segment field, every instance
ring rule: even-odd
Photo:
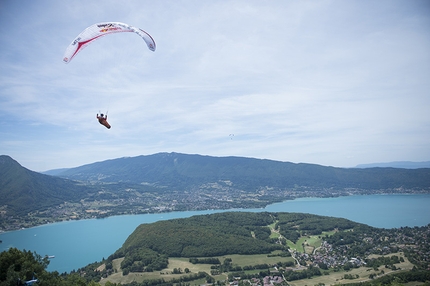
[[[123,276],[120,267],[122,258],[114,260],[113,265],[117,272],[105,279],[101,280],[102,286],[108,281],[115,283],[130,283],[134,281],[139,282],[145,280],[162,278],[166,280],[179,277],[187,274],[172,274],[174,268],[180,268],[183,272],[186,267],[192,273],[203,271],[210,274],[210,264],[194,264],[190,263],[188,258],[169,258],[169,267],[160,271],[155,272],[133,273]],[[376,271],[373,269],[365,267],[356,268],[349,271],[341,271],[337,272],[331,271],[327,272],[328,275],[324,275],[308,279],[299,280],[288,282],[292,286],[307,286],[316,285],[320,283],[327,285],[333,285],[342,283],[346,284],[348,283],[363,282],[369,280],[369,275],[373,274],[377,275],[381,275],[382,271],[386,274],[392,273],[394,271],[382,266]],[[292,257],[270,257],[262,254],[260,255],[228,255],[218,257],[222,263],[226,258],[231,258],[234,265],[245,266],[268,263],[275,263],[281,261],[293,261]],[[394,253],[389,256],[396,255],[404,258],[405,261],[395,265],[402,270],[410,270],[414,266],[405,258],[403,253]],[[217,281],[222,281],[227,279],[226,274],[214,276]],[[348,274],[354,276],[358,275],[358,278],[352,279],[345,279],[343,275]],[[204,283],[204,281],[193,281],[190,285],[198,285]],[[256,269],[254,272],[258,272]]]
[[[302,237],[295,243],[289,240],[287,240],[287,244],[290,248],[291,249],[297,250],[299,252],[304,252],[309,254],[313,252],[316,248],[320,247],[322,242],[322,238],[326,236],[327,235],[331,235],[335,232],[334,231],[330,232],[324,232],[320,235],[304,236]]]
[[[122,275],[122,271],[120,265],[123,258],[113,260],[113,267],[117,272],[100,281],[103,286],[108,281],[115,283],[130,283],[134,281],[139,282],[145,280],[162,278],[168,280],[188,274],[172,274],[174,268],[183,270],[186,268],[190,269],[190,274],[201,272],[211,273],[211,265],[207,264],[193,264],[189,262],[189,258],[169,258],[168,268],[154,272],[130,273],[125,276]],[[260,254],[256,255],[229,255],[217,257],[222,263],[226,258],[232,258],[232,265],[245,266],[250,266],[260,264],[273,264],[278,262],[293,261],[295,260],[291,257],[282,257],[278,256],[268,257],[267,254]],[[303,238],[296,244],[289,242],[291,248],[303,251],[301,243],[307,240],[307,244],[313,245],[313,249],[321,244],[321,239],[317,236],[313,236],[315,237]],[[279,237],[279,233],[274,230],[275,223],[268,226],[272,231],[271,237]],[[227,276],[224,274],[213,276],[217,280],[226,280]],[[274,251],[274,254],[279,252]]]
[[[193,264],[189,262],[189,258],[169,258],[169,264],[168,268],[158,271],[153,272],[133,273],[123,276],[120,265],[123,258],[113,260],[113,266],[116,272],[100,282],[103,286],[108,281],[115,283],[130,283],[134,281],[138,282],[142,282],[143,280],[156,279],[162,278],[166,280],[179,277],[187,274],[172,274],[174,268],[180,268],[183,272],[186,267],[190,270],[190,274],[202,271],[207,273],[211,273],[210,264]],[[257,255],[228,255],[216,257],[222,262],[227,258],[231,258],[233,265],[247,266],[266,263],[271,264],[283,261],[293,261],[293,258],[289,257],[281,257],[277,256],[273,257],[268,257],[267,254],[259,254]],[[213,276],[216,280],[226,280],[227,276],[223,274],[219,275]]]

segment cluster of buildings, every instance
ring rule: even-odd
[[[256,278],[249,279],[247,282],[252,286],[264,286],[283,285],[287,285],[282,276],[266,276],[262,279]],[[240,278],[228,283],[231,285],[239,285]]]
[[[310,261],[317,266],[322,265],[322,264],[327,266],[327,268],[333,268],[338,266],[342,266],[349,262],[350,263],[357,267],[364,265],[366,264],[362,259],[358,258],[349,258],[346,256],[338,254],[333,251],[333,247],[325,241],[323,241],[321,246],[318,251],[311,255],[301,253],[300,255],[306,257],[299,257],[306,260]]]

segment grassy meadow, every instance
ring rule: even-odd
[[[122,275],[122,271],[120,265],[123,259],[123,258],[113,260],[113,267],[116,271],[116,272],[100,282],[103,286],[108,281],[115,283],[130,283],[134,281],[138,282],[142,282],[143,280],[156,279],[162,278],[166,280],[179,277],[182,275],[189,275],[183,272],[186,267],[190,270],[189,274],[201,272],[211,273],[211,264],[193,264],[189,262],[189,258],[169,258],[168,268],[159,271],[138,273],[130,273],[125,276]],[[282,261],[294,261],[293,257],[280,257],[278,256],[270,257],[266,254],[258,254],[256,255],[228,255],[216,257],[222,262],[227,258],[232,258],[232,265],[245,266],[268,263],[266,264],[273,264]],[[226,280],[228,275],[222,274],[220,275],[212,276],[217,280]],[[180,268],[183,273],[181,274],[172,274],[174,268]],[[249,272],[258,272],[261,270],[253,270]],[[194,284],[194,280],[192,284]]]

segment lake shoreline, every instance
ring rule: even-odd
[[[378,228],[392,228],[422,226],[430,224],[430,194],[407,194],[356,195],[331,198],[322,198],[308,197],[271,204],[264,208],[171,212],[139,215],[123,215],[113,216],[103,219],[94,219],[78,220],[47,224],[31,228],[15,231],[0,234],[0,238],[3,242],[0,246],[0,252],[12,247],[34,251],[41,255],[55,255],[55,259],[50,260],[48,271],[68,272],[93,262],[100,261],[113,253],[121,247],[131,233],[141,224],[146,224],[164,220],[186,218],[197,215],[203,215],[230,211],[253,212],[277,212],[308,213],[324,216],[339,217]]]
[[[149,212],[129,214],[128,213],[120,214],[115,214],[107,216],[71,219],[54,221],[46,223],[43,223],[28,227],[21,227],[14,229],[0,230],[0,235],[5,233],[12,232],[46,226],[59,223],[75,222],[79,221],[92,220],[101,220],[116,217],[142,215],[146,215],[167,214],[181,212],[199,212],[214,211],[218,212],[237,211],[250,211],[261,210],[263,211],[267,208],[272,205],[281,204],[286,202],[307,199],[326,199],[343,197],[366,196],[380,196],[403,195],[409,195],[411,196],[423,194],[430,194],[430,190],[429,192],[410,192],[388,193],[362,194],[349,194],[335,195],[326,197],[316,196],[307,196],[290,198],[285,200],[268,204],[263,207],[259,208],[245,208],[209,209],[203,209],[177,210],[169,210],[154,212]]]

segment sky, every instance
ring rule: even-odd
[[[68,168],[110,159],[169,152],[215,156],[238,156],[340,167],[353,167],[359,164],[400,161],[430,161],[430,0],[291,1],[283,0],[264,1],[259,0],[203,1],[198,0],[114,1],[0,0],[0,155],[8,155],[30,170],[39,172],[60,168]],[[154,38],[157,48],[155,52],[150,51],[143,40],[135,33],[118,33],[101,38],[84,49],[67,65],[62,61],[66,48],[82,30],[93,24],[108,21],[123,22],[143,29]],[[100,112],[107,113],[112,129],[107,129],[98,123],[95,115]]]

